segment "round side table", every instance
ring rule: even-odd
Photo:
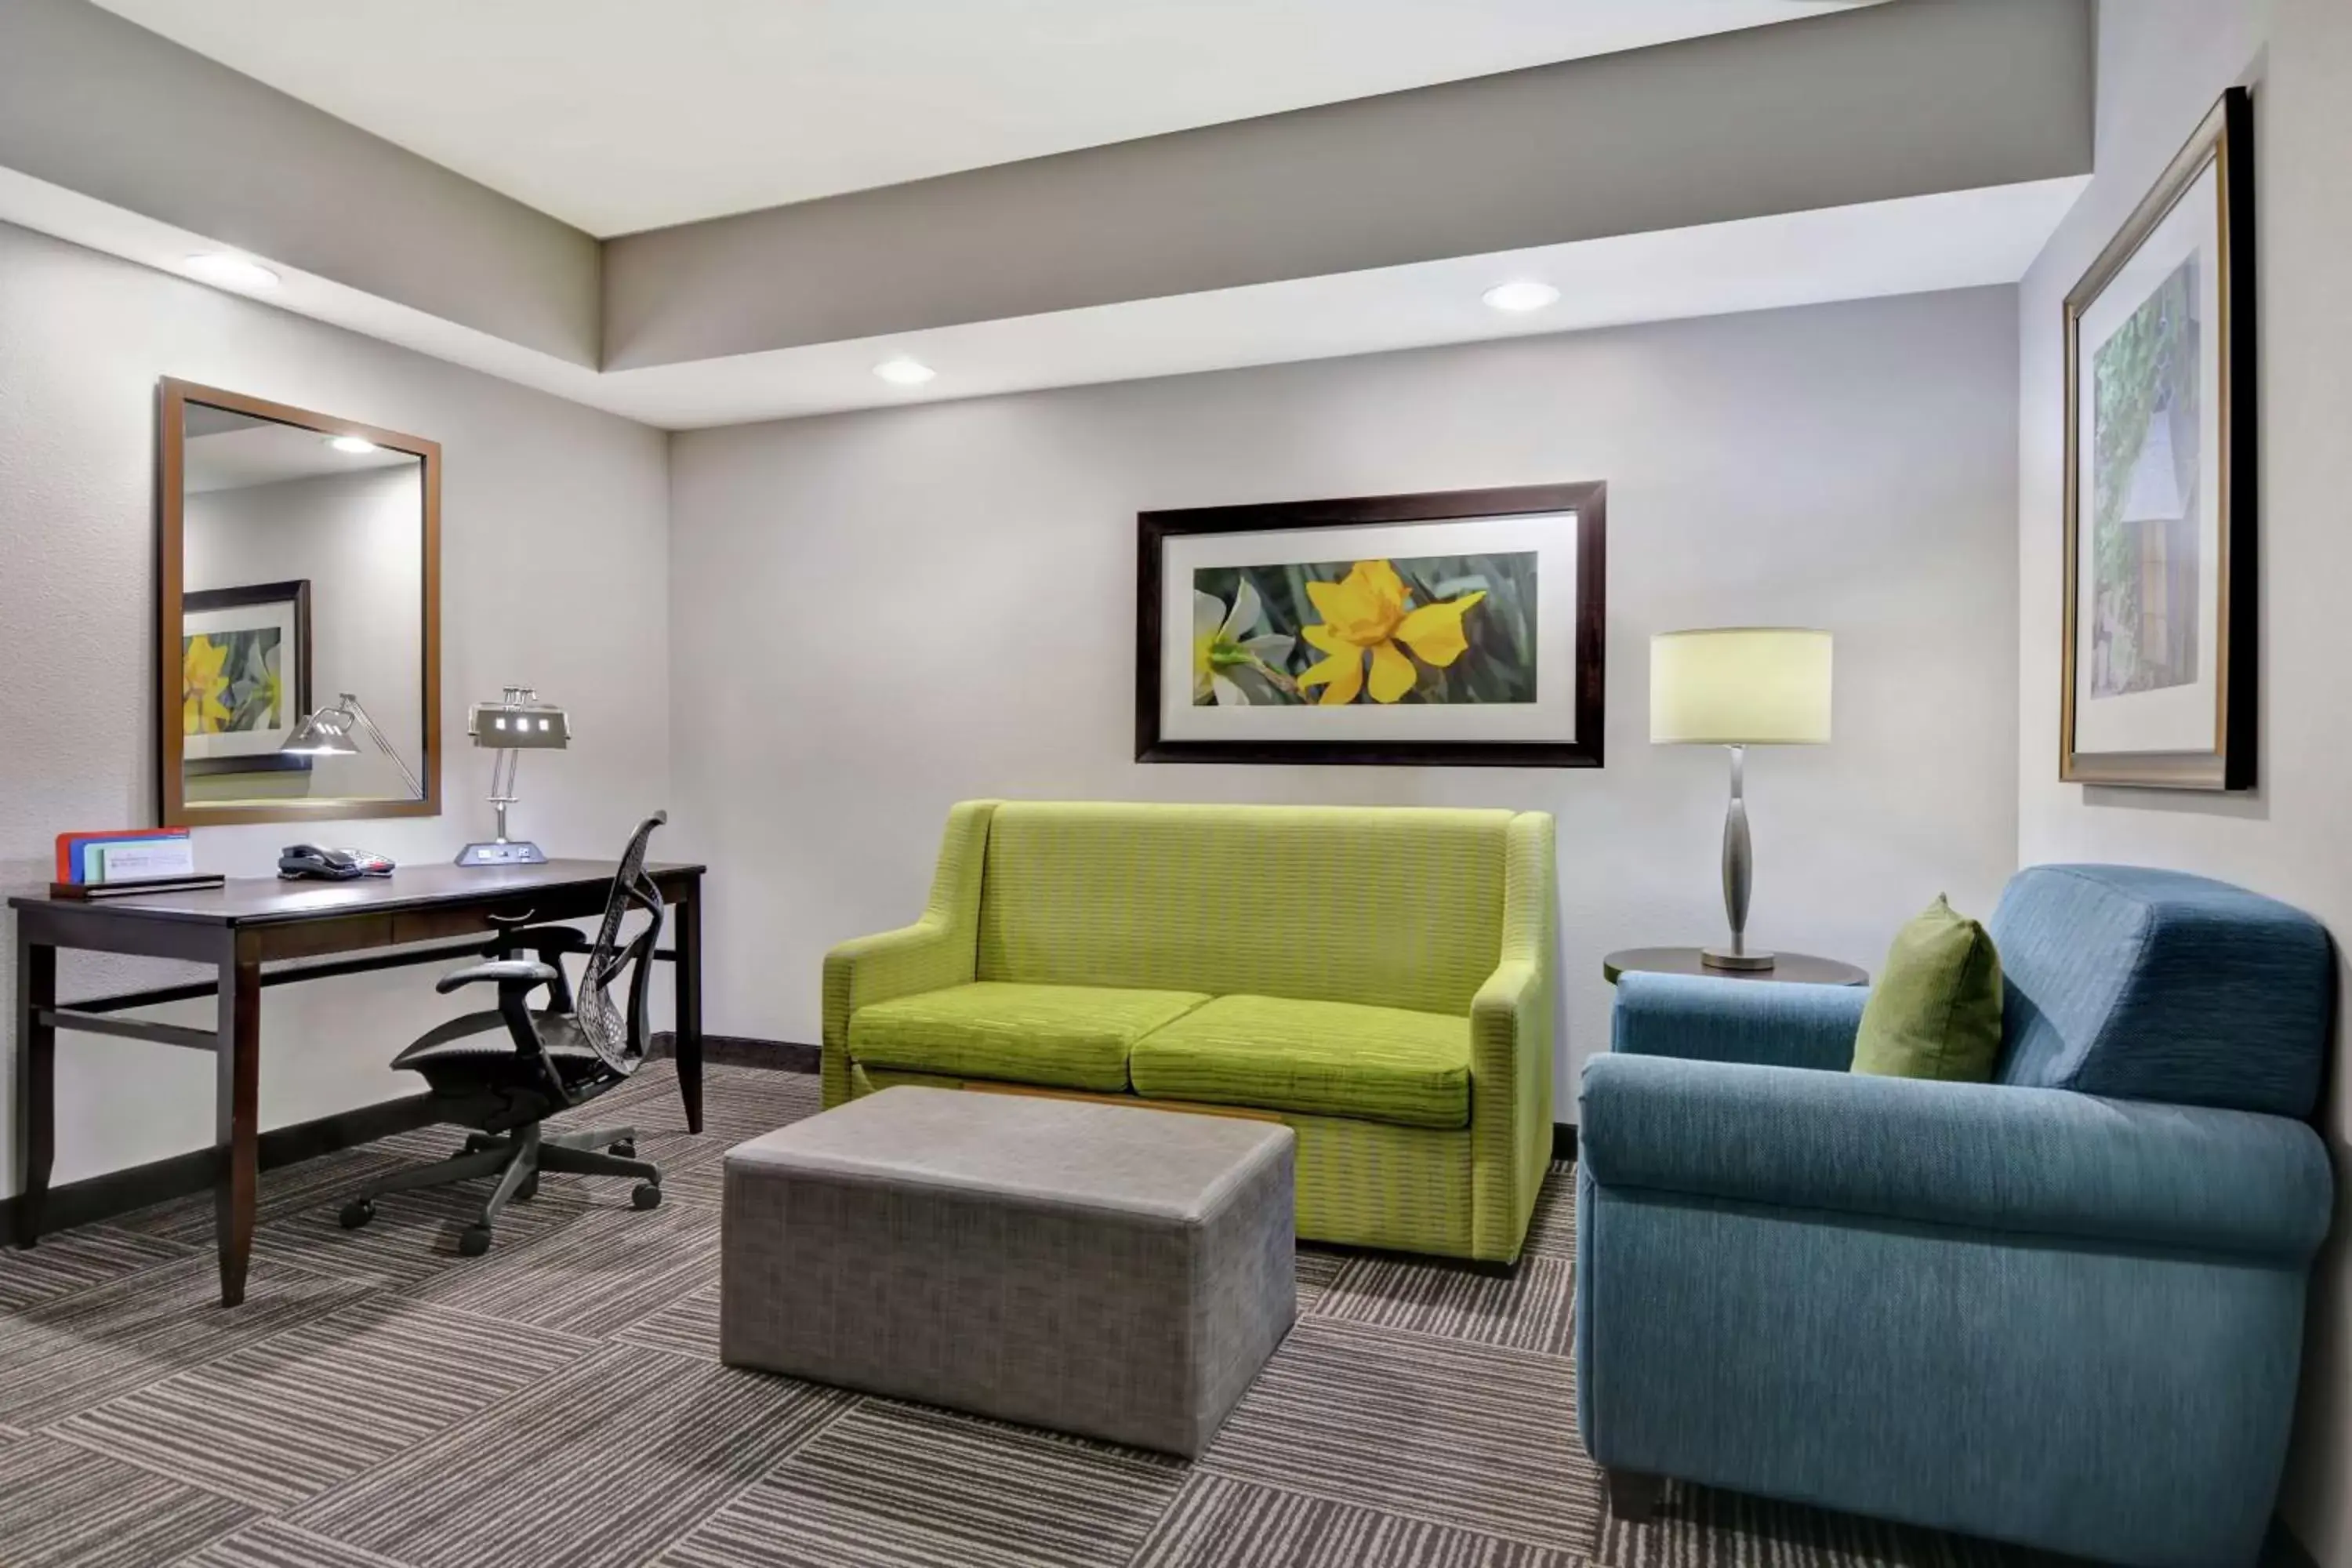
[[[1603,960],[1604,977],[1612,984],[1625,973],[1660,973],[1748,982],[1811,984],[1857,986],[1870,982],[1866,970],[1832,959],[1782,951],[1777,953],[1775,966],[1768,970],[1733,971],[1705,966],[1699,946],[1632,948],[1611,952]]]

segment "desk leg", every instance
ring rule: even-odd
[[[235,1307],[244,1300],[256,1221],[257,1196],[257,1101],[260,1011],[260,968],[257,959],[237,951],[221,963],[217,1034],[216,1144],[221,1161],[215,1186],[216,1230],[223,1306]]]
[[[56,1004],[57,949],[30,939],[19,916],[16,948],[16,1007],[18,1134],[24,1159],[16,1239],[21,1247],[33,1247],[43,1229],[44,1211],[53,1163],[55,1114],[55,1029],[40,1022],[40,1011]]]
[[[690,887],[686,900],[676,907],[675,961],[675,1048],[676,1068],[689,1132],[698,1133],[703,1130],[703,1033],[701,994],[701,892],[698,877]]]

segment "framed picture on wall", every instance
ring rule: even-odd
[[[1139,762],[1281,763],[1450,765],[1600,766],[1602,763],[1605,485],[1583,483],[1145,512],[1139,515],[1136,756]]]
[[[306,579],[184,593],[182,625],[182,718],[184,772],[193,774],[220,774],[309,769],[311,758],[278,750],[311,705],[310,583]]]
[[[2255,256],[2252,100],[2244,89],[2231,89],[2065,301],[2066,405],[2061,779],[2075,782],[2212,790],[2246,789],[2254,784],[2256,580]]]

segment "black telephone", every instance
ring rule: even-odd
[[[280,879],[307,879],[346,880],[368,876],[389,877],[395,867],[389,858],[353,848],[331,848],[303,843],[284,847],[278,863]]]

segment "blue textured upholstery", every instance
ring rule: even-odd
[[[1576,1323],[1580,1429],[1598,1463],[2127,1563],[2193,1568],[2255,1563],[2277,1489],[2293,1413],[2309,1265],[2331,1217],[2332,1173],[2322,1142],[2303,1121],[2235,1107],[2308,1109],[2325,1048],[2333,958],[2316,924],[2284,905],[2200,879],[2103,868],[2037,868],[2015,878],[1992,926],[2011,983],[2004,1082],[1964,1084],[1849,1075],[1847,1065],[1863,992],[1629,975],[1620,987],[1614,1051],[1587,1064],[1581,1101]]]
[[[1673,1057],[1695,1060],[1811,1068],[1843,1072],[1850,1066],[1867,990],[1859,986],[1730,983],[1703,977],[1629,972],[1621,978],[1612,1022],[1612,1050],[1618,1053]]]
[[[2312,1042],[2325,1036],[2334,971],[2326,931],[2312,917],[2284,903],[2214,880],[2177,872],[2111,866],[2043,866],[2021,871],[2011,881],[1990,923],[2005,979],[2003,1082],[2109,1096],[2308,1116],[2315,1104],[2322,1062]]]
[[[1688,1194],[1843,1215],[2234,1254],[2295,1268],[2307,1264],[2326,1231],[2332,1192],[2331,1168],[2320,1137],[2305,1123],[2251,1113],[2103,1100],[2065,1091],[1627,1057],[1601,1057],[1587,1066],[1579,1156],[1604,1186]]]

